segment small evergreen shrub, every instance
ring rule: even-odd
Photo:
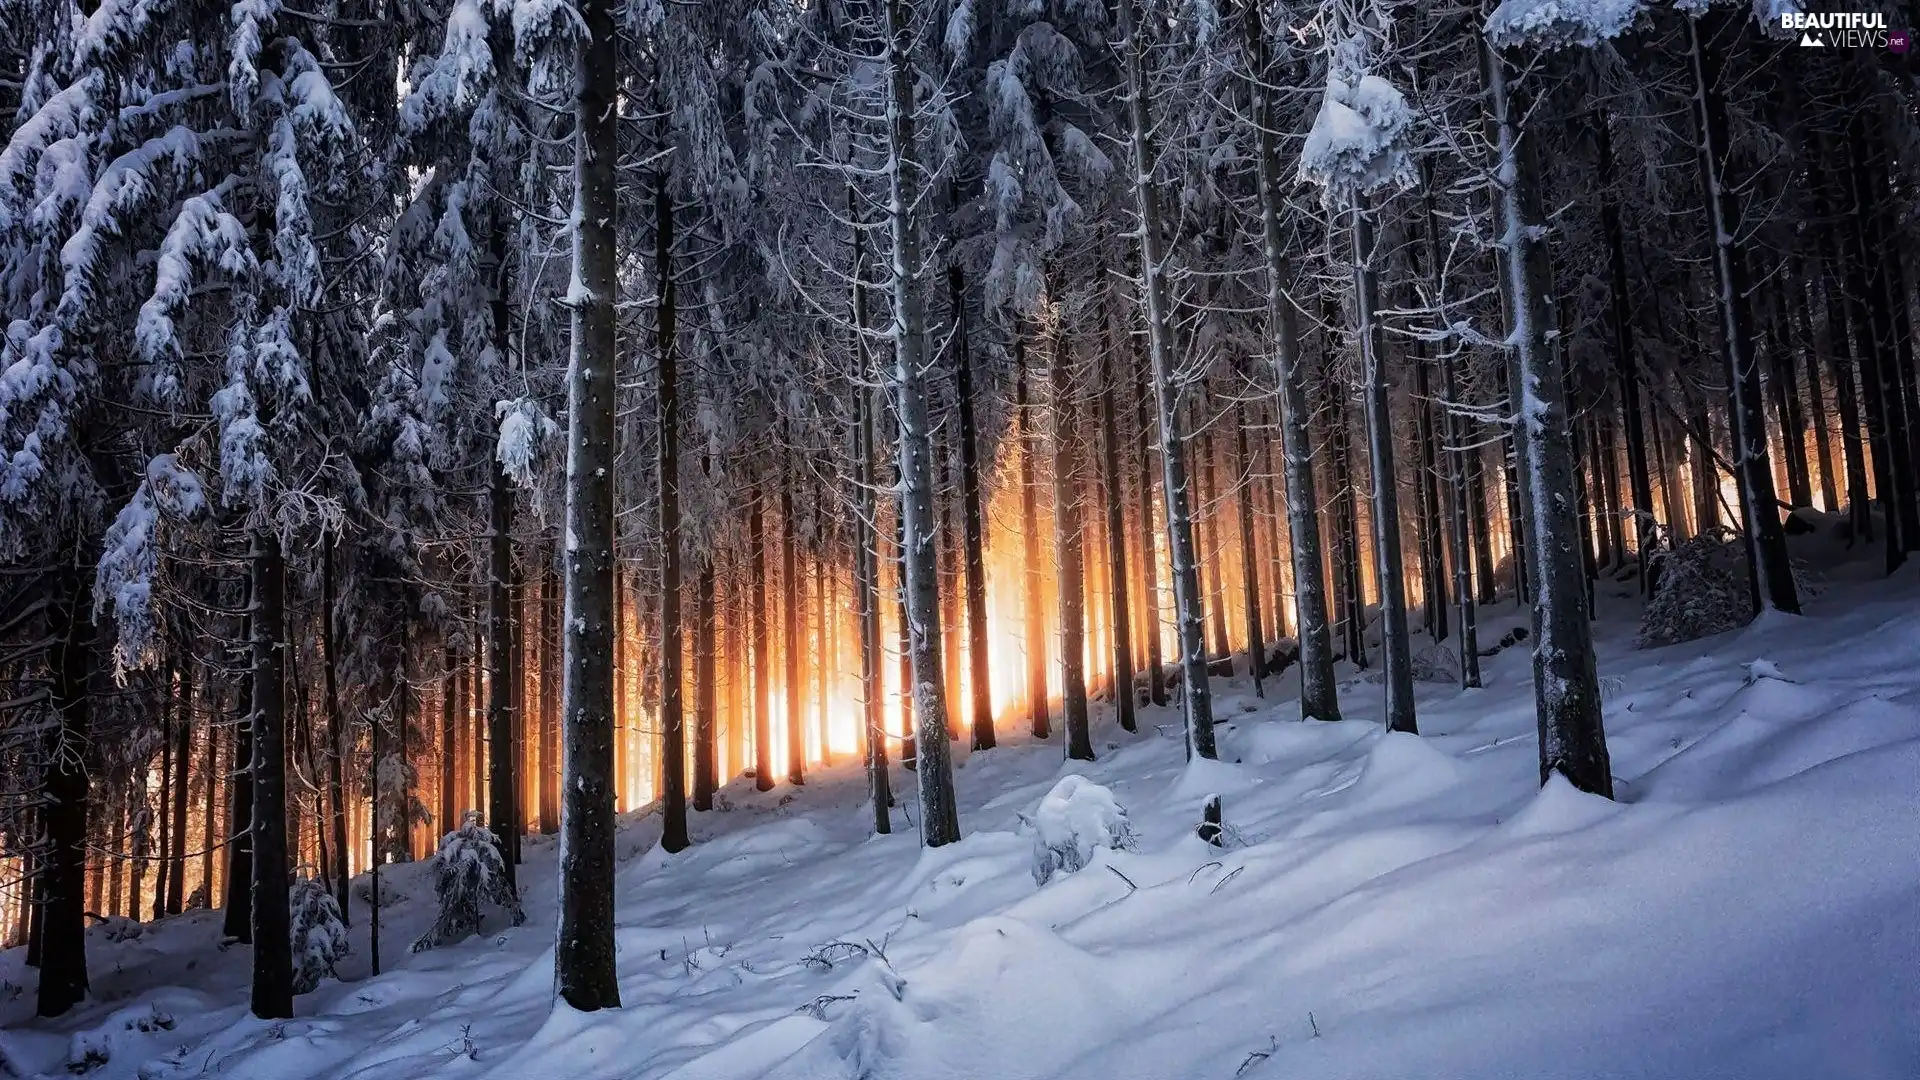
[[[289,898],[292,947],[294,961],[293,992],[299,994],[312,992],[325,977],[338,977],[334,965],[349,952],[348,932],[336,899],[318,882],[312,879],[302,879],[295,884]]]
[[[1743,553],[1737,538],[1727,530],[1697,534],[1658,556],[1658,591],[1643,611],[1636,647],[1650,648],[1690,641],[1738,628],[1750,622],[1753,612]]]
[[[458,941],[480,931],[483,905],[492,904],[507,910],[513,926],[522,925],[525,917],[513,888],[507,880],[505,863],[493,832],[482,825],[478,813],[468,810],[458,828],[446,834],[430,862],[439,909],[434,924],[411,946],[414,952]]]

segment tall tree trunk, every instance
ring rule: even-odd
[[[1143,625],[1144,653],[1148,674],[1148,701],[1158,707],[1168,703],[1166,676],[1162,653],[1158,562],[1152,503],[1154,488],[1152,454],[1155,426],[1151,411],[1155,397],[1149,386],[1149,365],[1135,347],[1136,452],[1137,456],[1137,544],[1140,555],[1142,604],[1140,618]]]
[[[568,474],[566,478],[565,775],[559,883],[560,923],[555,953],[558,996],[575,1009],[587,1011],[620,1006],[614,939],[613,649],[615,412],[616,330],[615,326],[617,189],[615,175],[618,139],[615,7],[611,0],[581,0],[577,7],[585,33],[578,43],[576,70],[573,347],[568,373]]]
[[[1405,591],[1397,481],[1385,365],[1383,331],[1377,314],[1378,294],[1371,209],[1357,204],[1351,214],[1357,328],[1360,347],[1372,488],[1371,519],[1377,580],[1381,598],[1382,646],[1385,681],[1385,715],[1388,731],[1417,732],[1410,653],[1410,630]]]
[[[1210,617],[1211,656],[1231,660],[1233,649],[1227,622],[1222,565],[1225,560],[1226,548],[1219,535],[1218,512],[1222,498],[1217,469],[1217,456],[1212,425],[1195,423],[1202,430],[1197,449],[1200,462],[1196,478],[1198,482],[1197,501],[1198,557],[1200,561],[1206,608]]]
[[[1137,730],[1134,684],[1133,630],[1128,592],[1127,537],[1124,506],[1125,488],[1120,461],[1121,436],[1117,414],[1114,354],[1118,346],[1113,330],[1112,313],[1103,305],[1103,334],[1099,371],[1102,474],[1112,620],[1112,682],[1116,721],[1128,733]]]
[[[219,830],[219,800],[220,760],[217,716],[220,706],[220,695],[215,691],[209,703],[209,716],[204,742],[205,747],[203,773],[204,783],[202,805],[203,842],[200,853],[200,878],[199,889],[205,907],[212,908],[214,903],[216,864],[215,857],[216,841]]]
[[[443,834],[457,827],[459,812],[456,807],[457,738],[458,696],[463,680],[456,653],[451,645],[443,643],[442,656],[442,682],[439,742],[440,747],[438,809],[438,833]]]
[[[252,883],[252,1015],[262,1019],[290,1019],[293,1015],[286,796],[286,673],[285,562],[278,539],[264,530],[254,535],[251,562],[253,596],[249,613],[252,635]]]
[[[1693,79],[1693,103],[1699,167],[1713,249],[1723,355],[1729,379],[1729,412],[1736,446],[1735,465],[1746,536],[1746,548],[1756,610],[1763,606],[1798,614],[1799,606],[1776,502],[1758,368],[1755,359],[1738,193],[1726,185],[1729,144],[1726,106],[1720,90],[1722,38],[1737,31],[1746,16],[1733,17],[1722,10],[1687,18],[1688,45]]]
[[[1015,375],[1014,410],[1020,433],[1018,482],[1021,500],[1023,560],[1023,627],[1031,733],[1035,739],[1045,739],[1051,736],[1049,681],[1047,675],[1047,643],[1044,612],[1044,583],[1037,508],[1038,483],[1035,466],[1042,445],[1029,394],[1029,374],[1024,337],[1017,323],[1014,330]]]
[[[251,943],[252,834],[254,786],[252,772],[255,755],[253,745],[254,708],[252,681],[244,679],[236,690],[236,719],[228,779],[230,836],[225,884],[225,904],[223,920],[223,935],[243,943]],[[250,642],[252,637],[251,619],[243,621],[242,637]]]
[[[562,586],[554,559],[565,559],[557,544],[546,549],[547,558],[543,558],[537,603],[539,615],[537,649],[539,681],[538,733],[539,759],[537,794],[541,834],[556,835],[560,828],[561,717],[563,684]],[[618,576],[615,570],[615,594],[608,597],[610,610],[618,605]]]
[[[1120,39],[1125,53],[1133,184],[1140,221],[1143,296],[1158,409],[1166,526],[1171,563],[1189,757],[1215,758],[1212,704],[1204,637],[1205,605],[1201,595],[1189,498],[1174,342],[1158,187],[1146,63],[1146,44],[1135,30],[1135,0],[1119,0],[1116,6]]]
[[[656,311],[658,472],[656,477],[661,551],[659,642],[660,713],[662,770],[662,847],[671,854],[689,845],[687,821],[681,627],[682,605],[681,597],[682,575],[679,460],[681,427],[676,330],[676,285],[672,263],[674,207],[666,172],[655,176],[655,278],[659,297]]]
[[[1233,456],[1231,464],[1235,477],[1238,535],[1250,671],[1256,696],[1263,697],[1266,661],[1253,511],[1254,478],[1247,434],[1248,423],[1244,403],[1235,403],[1234,410]]]
[[[866,261],[864,227],[857,224],[853,231],[854,284],[852,297],[857,371],[850,388],[855,400],[853,413],[854,497],[853,529],[855,609],[858,613],[864,764],[869,786],[875,833],[891,833],[889,809],[892,805],[885,724],[881,637],[880,578],[874,391],[866,385],[873,375],[873,363],[868,351],[869,314],[864,272]],[[857,213],[855,191],[848,192],[850,214]]]
[[[719,782],[716,757],[719,720],[715,651],[717,646],[716,575],[713,552],[700,553],[697,585],[694,652],[695,711],[694,738],[694,773],[692,785],[692,808],[697,811],[710,811]],[[703,460],[703,474],[711,475]]]
[[[93,629],[77,565],[64,567],[56,577],[57,598],[49,608],[50,707],[59,724],[51,739],[43,783],[44,800],[38,813],[46,832],[39,878],[41,888],[37,1012],[42,1017],[59,1017],[84,1000],[89,988],[85,934],[85,898],[86,850],[89,821],[88,770],[92,759],[90,678]]]
[[[1332,397],[1330,450],[1334,472],[1335,495],[1334,532],[1337,538],[1333,562],[1337,584],[1337,601],[1347,660],[1355,666],[1364,670],[1368,665],[1365,637],[1366,605],[1360,572],[1359,532],[1356,494],[1352,479],[1347,388],[1336,380],[1329,380],[1328,394]]]
[[[1296,631],[1301,669],[1301,717],[1331,721],[1340,719],[1330,638],[1317,494],[1312,465],[1311,422],[1293,297],[1294,271],[1282,222],[1286,221],[1285,194],[1272,91],[1267,80],[1270,50],[1258,3],[1248,0],[1244,19],[1252,60],[1251,88],[1256,159],[1266,267],[1268,317],[1276,350],[1274,358],[1293,582]]]
[[[918,217],[921,183],[915,76],[910,56],[917,35],[908,0],[885,0],[889,94],[889,135],[895,337],[895,370],[892,381],[898,419],[907,606],[909,622],[923,844],[934,848],[960,839],[949,753],[947,707],[945,695],[932,497],[932,437],[925,381],[926,337],[922,242]]]
[[[1062,687],[1062,718],[1065,729],[1067,758],[1093,761],[1085,671],[1085,576],[1083,539],[1081,528],[1081,501],[1079,435],[1080,419],[1076,414],[1069,347],[1060,325],[1065,316],[1054,282],[1049,282],[1049,297],[1054,309],[1049,316],[1049,400],[1055,516],[1055,537]]]
[[[753,739],[756,790],[767,791],[774,787],[772,750],[771,703],[771,666],[766,585],[768,573],[764,515],[765,491],[758,469],[754,467],[749,492],[748,548],[750,584],[752,677],[754,726]]]
[[[985,563],[985,533],[971,357],[964,271],[956,264],[948,268],[950,303],[957,321],[956,360],[956,384],[964,548],[965,589],[967,622],[968,687],[971,697],[972,750],[992,749],[996,743],[991,685]]]
[[[1521,391],[1515,427],[1522,459],[1533,598],[1532,621],[1533,661],[1541,782],[1557,771],[1578,789],[1612,798],[1612,783],[1581,566],[1578,558],[1579,524],[1575,516],[1575,457],[1560,354],[1548,340],[1553,291],[1532,141],[1518,127],[1525,110],[1509,96],[1507,64],[1482,41],[1480,47],[1488,110],[1496,138],[1498,175],[1506,178],[1497,195],[1504,246],[1502,257],[1509,311],[1512,384]]]
[[[516,828],[517,759],[514,752],[515,707],[514,687],[518,680],[513,629],[511,528],[514,494],[504,466],[494,462],[489,496],[488,571],[488,746],[489,798],[488,819],[502,853],[507,883],[517,890],[519,835]],[[344,755],[344,729],[336,738]]]
[[[1803,362],[1807,381],[1810,421],[1814,432],[1822,508],[1830,514],[1840,509],[1837,478],[1832,450],[1831,425],[1827,409],[1826,392],[1809,301],[1809,292],[1815,285],[1804,258],[1796,254],[1791,271],[1789,302],[1797,351]]]
[[[191,746],[194,712],[193,659],[183,654],[180,663],[180,701],[179,724],[175,732],[175,758],[177,774],[171,797],[173,801],[172,817],[174,822],[168,859],[169,875],[167,914],[176,916],[183,910],[185,899],[185,872],[189,790],[191,775]]]
[[[780,650],[784,661],[785,723],[787,758],[787,780],[794,785],[803,785],[806,752],[801,657],[804,648],[803,627],[801,619],[804,591],[800,582],[797,555],[797,518],[793,493],[794,479],[792,467],[782,467],[780,485],[782,614],[783,618],[783,638]]]

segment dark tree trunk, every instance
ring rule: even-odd
[[[1815,449],[1823,509],[1830,513],[1840,510],[1839,491],[1832,450],[1831,429],[1819,351],[1808,297],[1815,284],[1804,258],[1795,256],[1789,287],[1792,294],[1789,300],[1795,344],[1804,365],[1808,388],[1809,418],[1815,437]]]
[[[452,646],[443,644],[442,655],[442,688],[440,704],[438,823],[436,834],[443,834],[458,826],[456,793],[458,696],[463,680],[457,656]]]
[[[1653,512],[1652,492],[1641,407],[1637,352],[1633,334],[1628,280],[1617,192],[1614,185],[1614,162],[1609,117],[1597,114],[1594,119],[1602,189],[1601,220],[1608,253],[1609,275],[1610,324],[1621,407],[1625,422],[1625,436],[1637,553],[1643,592],[1650,597],[1657,589],[1649,561],[1657,525]]]
[[[853,538],[855,609],[858,615],[864,764],[868,780],[875,833],[890,834],[890,810],[893,803],[888,768],[887,733],[885,729],[881,635],[879,538],[878,533],[875,396],[866,383],[875,375],[868,349],[869,315],[864,273],[867,265],[864,229],[857,224],[853,231],[854,286],[852,300],[857,370],[851,391],[854,396],[853,422],[854,488]],[[858,214],[855,191],[848,189],[849,215]]]
[[[1334,473],[1334,510],[1336,599],[1348,662],[1364,670],[1368,664],[1365,642],[1365,602],[1360,579],[1356,494],[1353,487],[1349,456],[1347,388],[1334,382],[1327,390],[1332,399],[1330,448]]]
[[[516,866],[519,860],[519,834],[517,830],[517,759],[514,753],[516,661],[513,599],[511,594],[513,490],[504,468],[496,462],[492,470],[488,543],[488,725],[489,823],[502,851],[507,883],[517,889]]]
[[[717,772],[718,704],[716,677],[716,574],[713,555],[711,551],[701,554],[697,586],[694,655],[694,679],[696,686],[694,741],[694,773],[692,787],[692,806],[695,811],[710,811],[719,781]],[[710,471],[703,461],[703,472],[710,476]]]
[[[687,821],[681,627],[682,605],[682,575],[679,462],[680,418],[676,324],[676,286],[673,270],[673,203],[666,172],[655,176],[655,278],[659,295],[656,314],[658,471],[656,476],[661,552],[659,622],[659,658],[662,783],[659,793],[663,808],[662,847],[670,853],[685,849],[689,843]]]
[[[563,667],[562,644],[562,586],[553,560],[562,553],[549,547],[542,562],[538,595],[537,649],[539,680],[539,705],[537,710],[539,747],[538,794],[539,829],[544,836],[558,834],[560,827],[561,777],[560,756]],[[607,600],[611,610],[617,599],[610,594]]]
[[[1055,519],[1055,531],[1062,682],[1062,713],[1069,759],[1093,760],[1084,665],[1084,576],[1080,478],[1078,474],[1080,420],[1075,410],[1069,348],[1059,325],[1063,317],[1057,309],[1050,320],[1049,352],[1051,434]]]
[[[1565,390],[1564,354],[1548,339],[1554,291],[1534,155],[1535,140],[1521,135],[1525,106],[1509,96],[1507,63],[1481,43],[1481,57],[1489,124],[1495,136],[1498,174],[1508,178],[1496,198],[1505,244],[1501,255],[1509,328],[1511,382],[1524,390],[1516,431],[1524,468],[1531,581],[1536,591],[1532,607],[1533,666],[1541,784],[1557,771],[1579,790],[1612,798],[1612,782],[1583,581],[1575,550],[1579,540],[1574,496],[1578,462]]]
[[[758,791],[768,791],[774,786],[772,751],[771,708],[771,660],[769,653],[767,594],[766,586],[768,573],[764,515],[764,490],[756,468],[749,489],[750,502],[747,539],[750,581],[752,680],[753,685],[755,786]]]
[[[1128,733],[1137,730],[1134,689],[1134,667],[1126,541],[1124,502],[1125,493],[1120,461],[1120,435],[1116,403],[1114,352],[1119,347],[1113,333],[1112,313],[1103,307],[1104,338],[1099,367],[1102,479],[1105,507],[1105,528],[1112,613],[1112,682],[1116,721]]]
[[[1264,697],[1265,665],[1265,638],[1262,627],[1262,610],[1253,514],[1253,497],[1255,481],[1251,466],[1245,405],[1236,403],[1234,414],[1235,424],[1232,467],[1235,475],[1238,538],[1241,554],[1242,583],[1249,658],[1249,670],[1256,696]]]
[[[251,1013],[260,1019],[287,1019],[293,1017],[286,792],[286,675],[285,561],[277,538],[270,532],[255,533],[251,557],[253,595],[249,613],[252,636],[252,864],[251,931],[253,959]]]
[[[1021,504],[1024,578],[1023,601],[1025,654],[1031,731],[1035,739],[1046,739],[1052,734],[1047,672],[1047,642],[1044,617],[1044,583],[1037,508],[1038,485],[1035,466],[1042,442],[1029,398],[1028,375],[1024,337],[1017,325],[1014,332],[1015,371],[1014,408],[1022,438],[1019,450],[1019,483]]]
[[[1143,625],[1148,683],[1148,702],[1164,707],[1168,701],[1164,660],[1162,652],[1159,583],[1159,563],[1156,549],[1153,508],[1154,479],[1152,458],[1154,425],[1152,415],[1153,394],[1149,386],[1151,375],[1149,364],[1141,363],[1136,349],[1136,400],[1138,528],[1137,543],[1140,555],[1143,601],[1140,616]]]
[[[252,943],[251,890],[253,876],[252,835],[254,787],[252,769],[255,756],[253,745],[254,706],[252,681],[244,679],[236,692],[236,714],[234,742],[228,781],[230,826],[223,926],[223,935],[243,943]],[[243,627],[243,637],[251,642],[252,630],[250,618]]]
[[[93,625],[86,616],[88,598],[77,569],[69,565],[57,576],[58,597],[49,608],[51,694],[49,703],[59,725],[52,738],[43,783],[44,800],[38,812],[46,837],[38,875],[41,893],[37,939],[39,976],[37,1014],[43,1017],[61,1016],[85,999],[89,989],[85,936],[86,847],[89,823],[88,770],[92,758],[89,690]]]
[[[569,421],[565,569],[565,779],[559,883],[560,923],[555,953],[557,993],[572,1008],[587,1011],[620,1006],[614,939],[615,806],[613,761],[615,530],[614,496],[616,383],[616,164],[618,138],[615,5],[609,0],[583,0],[577,5],[584,33],[578,45],[576,80],[574,276],[580,297],[572,310],[573,349],[567,377]]]
[[[794,479],[791,468],[782,468],[780,485],[782,614],[783,618],[783,639],[781,649],[784,666],[785,717],[788,781],[796,786],[805,783],[805,733],[801,663],[803,644],[801,617],[804,592],[800,581],[797,557],[797,519],[793,494]]]
[[[964,273],[956,264],[948,269],[950,302],[957,324],[956,357],[956,384],[963,526],[967,641],[973,750],[992,749],[995,741],[988,634],[985,559],[985,532],[975,414],[974,387]]]

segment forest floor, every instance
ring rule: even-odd
[[[1660,650],[1634,651],[1632,584],[1607,583],[1598,631],[1617,803],[1538,783],[1527,647],[1488,659],[1484,690],[1420,685],[1420,737],[1382,732],[1379,682],[1343,667],[1343,723],[1301,722],[1290,670],[1263,701],[1240,679],[1219,693],[1221,762],[1186,764],[1173,710],[1146,710],[1139,735],[1100,723],[1095,763],[1062,763],[1059,746],[1021,740],[959,761],[962,843],[922,852],[910,821],[910,774],[893,836],[872,837],[858,770],[848,764],[763,795],[737,782],[724,791],[726,809],[693,816],[695,847],[670,857],[656,849],[657,819],[633,814],[619,837],[618,945],[623,1009],[587,1015],[552,1007],[555,845],[531,842],[522,871],[529,923],[421,954],[405,953],[434,903],[423,863],[383,874],[400,896],[383,918],[384,975],[369,979],[363,885],[356,884],[352,956],[337,981],[298,999],[298,1020],[267,1023],[246,1016],[247,949],[218,947],[218,913],[188,913],[120,943],[89,933],[95,1000],[55,1024],[31,1021],[32,979],[17,948],[1,957],[0,1073],[63,1075],[83,1044],[104,1053],[85,1073],[99,1080],[176,1077],[552,1080],[1033,1080],[1600,1078],[1914,1080],[1920,1057],[1920,576],[1877,579],[1861,563],[1833,569],[1804,617],[1765,617],[1744,630]],[[1023,815],[1070,770],[1109,786],[1130,813],[1138,850],[1099,853],[1093,865],[1036,887]],[[1230,843],[1216,850],[1193,835],[1205,795],[1223,795]],[[1511,603],[1490,610],[1485,642],[1523,619]]]

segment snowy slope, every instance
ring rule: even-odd
[[[1102,727],[1098,763],[1067,769],[1056,745],[1017,744],[966,759],[957,775],[966,840],[923,854],[903,813],[895,836],[868,838],[856,772],[843,767],[799,791],[727,788],[728,810],[694,816],[695,847],[670,858],[651,847],[658,827],[642,817],[622,832],[619,904],[623,1010],[582,1017],[551,1009],[552,847],[535,843],[525,863],[529,924],[412,957],[404,947],[426,924],[431,896],[421,866],[386,874],[409,897],[382,926],[388,974],[366,979],[366,909],[357,901],[348,979],[298,999],[300,1019],[268,1025],[245,1016],[246,950],[216,951],[217,916],[202,913],[164,922],[133,943],[90,942],[98,1001],[54,1026],[29,1021],[31,980],[17,949],[0,958],[0,1048],[16,1075],[65,1074],[76,1034],[108,1055],[93,1077],[411,1078],[416,1077],[835,1080],[1283,1078],[1889,1078],[1920,1077],[1920,585],[1904,580],[1835,587],[1802,618],[1776,617],[1711,641],[1634,653],[1628,619],[1602,621],[1609,739],[1622,802],[1613,805],[1556,784],[1538,792],[1524,646],[1488,661],[1486,690],[1421,686],[1421,737],[1390,735],[1362,717],[1379,711],[1380,686],[1346,670],[1344,723],[1302,723],[1287,701],[1259,702],[1240,684],[1220,695],[1222,762],[1186,766],[1171,711],[1146,710],[1140,736]],[[1109,786],[1129,812],[1138,850],[1096,853],[1093,865],[1035,886],[1026,814],[1067,770]],[[1233,844],[1213,850],[1192,835],[1206,794],[1222,793]],[[1520,618],[1500,607],[1486,641]]]

